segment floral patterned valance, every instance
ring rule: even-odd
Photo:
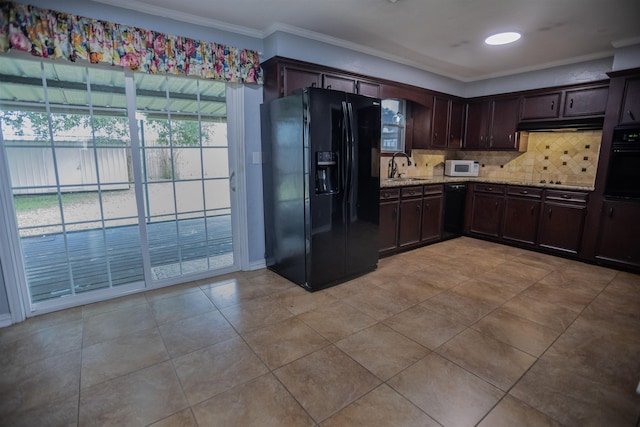
[[[130,68],[135,71],[152,74],[163,73],[188,75],[231,82],[254,83],[263,84],[258,52],[177,36],[58,12],[11,2],[2,2],[0,21],[0,52],[7,52],[11,49],[30,52],[34,56],[56,59],[63,58],[72,61],[81,59],[94,63],[106,63]]]

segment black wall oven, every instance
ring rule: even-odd
[[[605,190],[605,196],[618,198],[633,199],[640,199],[640,127],[621,126],[614,129],[613,138],[610,155]]]

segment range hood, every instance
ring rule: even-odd
[[[601,130],[603,127],[604,117],[598,117],[596,118],[581,118],[560,120],[540,121],[534,121],[520,122],[517,128],[518,131],[568,131],[591,130]]]

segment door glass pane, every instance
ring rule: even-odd
[[[2,84],[8,93],[24,93],[24,98],[17,97],[3,102],[1,114],[5,150],[10,166],[11,184],[28,287],[33,303],[134,283],[143,283],[142,260],[134,190],[132,185],[130,137],[126,111],[121,108],[114,108],[103,99],[93,110],[92,76],[97,78],[95,99],[100,99],[99,92],[124,96],[123,78],[118,70],[95,73],[76,65],[48,62],[35,66],[33,61],[0,58],[4,62],[9,61],[17,80]],[[24,103],[38,97],[33,94],[46,93],[49,100],[48,109]],[[43,74],[47,82],[46,89],[41,83]],[[22,90],[14,90],[14,84]]]
[[[224,84],[176,77],[136,76],[136,87],[139,92],[138,113],[142,156],[142,165],[145,194],[145,210],[153,279],[159,280],[233,265],[233,248],[231,242],[231,221],[222,219],[214,224],[209,220],[230,217],[230,196]],[[157,98],[152,100],[152,90],[156,90]]]

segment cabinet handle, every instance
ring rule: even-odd
[[[495,203],[495,208],[498,209],[499,203],[497,200]]]
[[[328,84],[327,89],[331,89],[331,85],[329,85]]]
[[[487,191],[493,191],[493,187],[489,187],[488,186]]]
[[[572,197],[566,194],[563,194],[561,197],[561,198],[565,199],[569,199]]]
[[[613,212],[614,210],[612,206],[610,209],[609,207],[609,218],[613,218]]]
[[[509,133],[508,138],[508,139],[510,143],[512,139],[512,135],[510,134]]]
[[[570,100],[570,103],[569,108],[573,108],[573,103],[574,101],[572,97]]]
[[[391,196],[387,193],[384,193],[383,196],[385,199],[390,197]]]
[[[530,211],[533,216],[534,211],[534,207],[533,204],[530,208]]]
[[[484,140],[484,136],[481,135],[480,138],[480,142],[483,142]]]
[[[520,195],[521,194],[525,195],[528,194],[528,191],[524,190],[520,191]]]
[[[552,210],[553,209],[549,208],[548,213],[548,218],[551,218],[552,214]]]
[[[555,101],[552,100],[551,103],[551,110],[553,110],[555,106]]]
[[[635,121],[636,119],[632,111],[630,110],[629,109],[628,113],[631,119]]]
[[[312,85],[310,86],[315,88],[316,87],[316,83],[315,82],[311,84]]]

